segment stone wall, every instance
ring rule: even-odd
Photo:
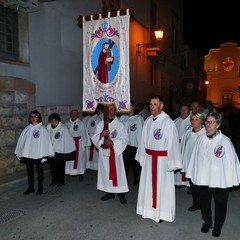
[[[12,77],[7,77],[1,76],[0,79],[0,176],[8,175],[14,172],[22,170],[24,166],[20,165],[16,160],[14,155],[14,151],[18,137],[24,127],[28,124],[27,119],[28,113],[35,105],[35,88],[34,84],[23,79]]]
[[[25,170],[25,166],[18,163],[19,162],[15,159],[14,152],[17,141],[24,127],[28,125],[28,115],[32,110],[36,109],[42,114],[43,124],[46,125],[48,124],[48,117],[51,113],[56,112],[60,114],[62,122],[66,122],[69,118],[69,114],[72,109],[77,109],[80,111],[80,106],[45,106],[35,107],[35,85],[32,83],[23,79],[12,77],[8,77],[0,76],[0,177],[8,175],[16,172]]]

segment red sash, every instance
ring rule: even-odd
[[[93,160],[94,150],[94,146],[92,142],[91,143],[90,148],[90,152],[89,161],[92,161]]]
[[[168,151],[166,150],[161,151],[157,150],[145,149],[147,150],[145,150],[147,154],[152,156],[152,207],[156,209],[157,195],[157,160],[159,156],[168,156]]]
[[[186,177],[186,173],[181,173],[182,181],[182,182],[186,182],[187,181]]]
[[[116,167],[115,156],[115,152],[113,146],[111,146],[110,149],[109,166],[110,165],[109,179],[113,181],[113,186],[118,186],[117,175]]]
[[[73,138],[75,142],[76,149],[76,153],[75,157],[74,164],[73,168],[76,169],[77,169],[78,165],[79,150],[79,140],[81,139],[81,135],[80,137],[73,137]]]
[[[109,149],[110,149],[109,164],[109,180],[112,180],[114,188],[116,186],[118,186],[117,172],[116,167],[115,156],[115,152],[113,146],[110,146]],[[101,147],[103,148],[107,148],[102,144]]]

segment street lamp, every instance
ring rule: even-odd
[[[160,45],[160,41],[162,40],[164,32],[162,29],[161,29],[154,31],[156,40],[156,42],[146,43],[140,43],[136,44],[137,48],[137,52],[136,50],[137,56],[140,56],[141,54],[141,50],[143,47],[150,48],[155,48],[155,51],[160,51],[159,47]]]
[[[209,83],[209,81],[207,80],[205,80],[204,84],[207,86]]]

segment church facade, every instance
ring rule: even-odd
[[[206,96],[207,100],[211,100],[216,107],[233,107],[240,108],[240,47],[235,43],[229,41],[221,44],[219,48],[210,49],[208,54],[204,58],[204,69],[206,73],[208,83],[206,86]]]

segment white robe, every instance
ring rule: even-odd
[[[143,218],[150,218],[159,223],[159,219],[171,222],[175,220],[175,195],[174,174],[174,170],[181,169],[181,157],[178,133],[174,123],[166,113],[162,111],[161,113],[155,121],[152,120],[152,116],[146,119],[143,128],[143,130],[139,146],[137,151],[136,158],[142,167],[140,181],[137,204],[137,214],[141,214]],[[161,156],[157,157],[157,185],[156,204],[156,208],[153,208],[152,173],[152,156],[146,153],[146,149],[161,151],[167,151],[167,156]]]
[[[92,137],[92,140],[94,144],[99,150],[98,170],[97,189],[103,191],[113,193],[119,193],[128,192],[129,190],[126,175],[122,154],[125,149],[127,145],[128,139],[128,135],[126,129],[122,123],[116,117],[109,125],[110,137],[113,142],[113,147],[115,155],[115,159],[117,178],[117,186],[113,186],[113,181],[109,179],[110,169],[109,160],[109,156],[106,156],[105,151],[101,146],[103,143],[104,138],[100,138],[100,134],[103,130],[104,125],[102,120],[97,126],[95,133]]]
[[[144,121],[143,117],[139,115],[132,115],[134,116],[129,116],[129,117],[125,123],[124,124],[126,125],[129,136],[128,145],[136,147],[138,147],[142,132]]]
[[[204,186],[208,186],[212,188],[227,188],[240,185],[240,167],[239,160],[236,153],[233,145],[229,138],[220,132],[216,137],[210,139],[204,134],[200,136],[197,140],[192,153],[186,175],[195,185]]]
[[[196,140],[200,135],[205,134],[206,131],[204,127],[199,131],[197,132],[192,132],[193,128],[191,127],[183,136],[181,142],[181,146],[182,164],[182,168],[181,172],[186,173],[189,163],[190,159],[193,149],[194,145],[196,141]]]
[[[181,116],[174,120],[174,122],[178,131],[179,139],[180,143],[181,141],[181,140],[186,131],[191,127],[190,116],[190,114],[186,119],[182,119]],[[175,184],[179,186],[189,186],[189,182],[185,180],[185,175],[184,175],[179,171],[178,170],[175,174]]]
[[[20,157],[35,159],[40,159],[45,157],[54,156],[54,152],[52,144],[47,130],[45,126],[44,127],[41,122],[36,125],[29,124],[27,127],[25,127],[20,136],[17,143],[14,154],[15,154],[17,158],[22,158]]]
[[[174,121],[175,124],[178,132],[179,138],[181,140],[183,135],[191,126],[190,115],[185,119],[181,119],[183,118],[179,117],[176,119]]]
[[[148,113],[150,112],[145,109],[144,109],[140,111],[139,114],[139,115],[143,117],[144,121],[148,118],[150,114]]]
[[[98,149],[93,145],[95,144],[91,143],[91,146],[87,147],[86,152],[86,167],[87,169],[96,170],[98,169],[98,160],[99,154]],[[91,116],[87,122],[87,129],[90,139],[91,139],[95,131],[97,124],[102,120],[98,114],[94,114],[96,115]]]
[[[75,144],[70,132],[66,125],[62,124],[64,123],[59,122],[59,124],[54,128],[52,128],[50,122],[47,126],[47,129],[49,133],[53,146],[55,153],[60,153],[64,154],[74,152],[72,151],[76,150]]]
[[[66,164],[65,173],[71,175],[77,175],[84,174],[86,171],[86,150],[89,145],[90,147],[90,140],[88,135],[87,130],[84,124],[80,119],[77,119],[74,121],[69,120],[69,121],[65,123],[67,127],[68,127],[73,138],[76,137],[81,137],[81,139],[77,140],[79,145],[78,160],[77,166],[78,167],[74,168],[74,159],[71,161],[67,161]]]

